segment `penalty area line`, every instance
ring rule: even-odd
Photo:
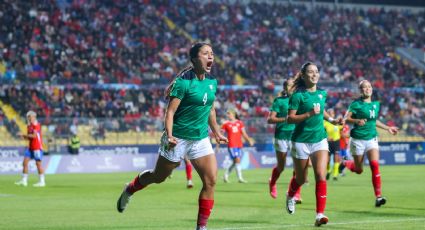
[[[329,223],[326,225],[354,225],[352,224],[358,225],[376,223],[391,223],[408,222],[421,221],[425,221],[425,218],[408,218],[404,219],[387,219],[369,220],[361,221],[343,222]],[[314,226],[313,222],[312,224],[296,224],[284,225],[254,226],[237,227],[221,228],[213,228],[213,230],[228,230],[249,229],[277,229],[299,227],[310,226]]]

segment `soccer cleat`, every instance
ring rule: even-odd
[[[187,180],[187,187],[188,189],[193,188],[193,184],[192,180]]]
[[[247,181],[242,178],[241,178],[237,181],[240,183],[248,183],[248,181]]]
[[[117,202],[117,208],[118,212],[122,213],[126,208],[128,204],[131,199],[131,194],[128,193],[126,189],[127,189],[128,184],[126,184],[123,191],[122,192]]]
[[[297,204],[302,204],[302,201],[301,197],[294,197],[296,205]]]
[[[207,227],[205,226],[197,226],[196,230],[207,230]]]
[[[295,213],[295,206],[296,202],[294,198],[293,197],[291,198],[287,196],[286,201],[286,209],[289,214],[291,214],[291,215]]]
[[[276,199],[278,195],[277,188],[276,184],[271,185],[273,184],[271,184],[271,179],[269,179],[269,192],[272,198],[275,199]]]
[[[337,177],[333,177],[333,181],[338,181],[338,178]]]
[[[328,216],[327,218],[324,214],[320,213],[316,215],[315,226],[320,227],[320,226],[328,223]]]
[[[39,182],[35,184],[33,184],[33,187],[44,187],[47,185],[43,182]]]
[[[22,180],[15,182],[15,185],[27,187],[28,183],[26,182],[28,181]]]
[[[375,202],[375,207],[380,207],[382,205],[386,204],[386,198],[384,197],[378,197]]]

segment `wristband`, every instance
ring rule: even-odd
[[[328,121],[332,123],[334,120],[335,122],[335,119],[331,117],[328,117]]]

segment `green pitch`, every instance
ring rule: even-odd
[[[0,176],[0,229],[52,229],[56,230],[67,229],[89,229],[93,230],[120,229],[194,229],[197,212],[197,198],[201,183],[195,174],[195,187],[190,190],[186,189],[184,171],[176,171],[172,178],[160,185],[152,185],[145,190],[135,194],[127,210],[121,214],[116,211],[116,201],[121,192],[124,183],[132,179],[137,173],[50,175],[46,176],[47,188],[32,188],[31,184],[37,182],[36,175],[30,175],[30,184],[27,188],[14,186],[14,181],[20,179],[20,175]],[[425,229],[425,166],[386,166],[381,168],[384,195],[388,198],[387,205],[375,209],[370,170],[366,166],[364,174],[359,176],[351,173],[335,182],[328,181],[328,200],[326,212],[330,220],[328,225],[321,227],[328,229]],[[272,169],[244,170],[245,179],[250,183],[246,184],[237,184],[235,174],[231,174],[231,183],[225,185],[221,179],[224,172],[220,171],[216,191],[215,206],[209,222],[209,230],[254,229],[313,229],[315,215],[314,181],[310,170],[310,185],[303,186],[302,197],[304,202],[297,206],[295,215],[287,215],[284,204],[285,192],[293,169],[286,170],[278,182],[279,197],[275,200],[269,196],[267,182]]]

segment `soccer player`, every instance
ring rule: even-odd
[[[350,151],[354,160],[348,160],[343,162],[341,168],[347,167],[351,171],[360,174],[363,172],[363,167],[364,155],[366,154],[369,161],[370,167],[372,174],[372,182],[376,199],[375,204],[376,208],[386,203],[386,198],[381,195],[381,178],[379,168],[379,146],[377,136],[378,135],[376,127],[386,130],[392,135],[396,135],[398,132],[398,127],[388,126],[379,121],[377,118],[379,114],[380,106],[380,102],[372,100],[373,87],[368,80],[362,80],[359,84],[359,88],[361,95],[361,97],[351,103],[346,115],[346,121],[354,125],[350,133],[351,138],[350,143]]]
[[[348,149],[349,143],[350,132],[350,128],[348,124],[344,124],[342,129],[341,129],[340,148],[340,156],[341,160],[345,160],[349,159]],[[339,169],[339,173],[341,176],[345,176],[344,170],[341,167],[341,163]]]
[[[292,144],[291,143],[291,138],[295,125],[287,123],[287,119],[289,103],[289,98],[292,94],[293,84],[293,79],[289,78],[283,82],[283,89],[279,96],[274,99],[267,121],[270,124],[276,124],[275,128],[274,143],[276,153],[277,165],[273,168],[271,177],[269,180],[269,192],[272,198],[276,199],[278,194],[277,189],[276,182],[284,170],[286,163],[286,157],[288,152],[290,152]],[[300,189],[296,192],[295,196],[296,202],[301,204]]]
[[[238,115],[235,110],[231,109],[227,111],[227,116],[229,120],[224,123],[220,128],[227,133],[228,143],[228,150],[231,160],[232,158],[232,163],[229,167],[225,169],[224,177],[223,178],[225,183],[229,183],[229,175],[234,168],[236,168],[236,172],[238,179],[238,183],[248,183],[244,179],[242,175],[242,168],[240,164],[241,159],[243,154],[242,149],[243,145],[242,140],[242,136],[252,147],[254,143],[252,138],[246,133],[244,123],[240,120]]]
[[[295,123],[296,125],[291,138],[293,145],[291,152],[294,163],[295,175],[291,180],[287,195],[286,207],[289,214],[295,214],[295,201],[294,197],[296,192],[306,181],[308,170],[308,160],[310,157],[315,175],[316,187],[316,215],[315,226],[320,226],[328,222],[328,218],[324,214],[327,193],[326,174],[326,168],[328,160],[328,150],[327,135],[323,125],[323,118],[334,124],[343,123],[342,118],[338,119],[331,118],[324,108],[327,95],[326,91],[317,89],[317,85],[320,76],[317,65],[311,62],[304,63],[300,70],[294,78],[294,86],[295,90],[289,101],[289,108],[288,123]]]
[[[27,134],[18,134],[23,138],[29,141],[29,146],[26,150],[24,155],[23,166],[23,170],[22,179],[14,184],[21,185],[26,187],[28,184],[28,164],[31,159],[35,160],[39,176],[39,182],[33,185],[35,187],[46,187],[44,172],[42,165],[43,152],[42,143],[42,139],[41,126],[38,122],[36,113],[33,111],[29,111],[26,115],[28,124],[27,129]]]
[[[333,180],[336,181],[339,173],[340,157],[339,158],[340,150],[340,146],[341,132],[342,126],[340,125],[335,125],[327,121],[324,121],[324,126],[328,136],[329,152],[329,160],[327,165],[328,171],[326,175],[326,180],[329,180],[331,172],[333,175]],[[328,113],[331,117],[335,117],[335,113],[334,109],[330,109],[329,108]],[[333,155],[333,167],[330,167],[330,160]]]
[[[214,204],[214,193],[217,176],[217,162],[208,134],[208,125],[214,134],[217,141],[227,143],[227,138],[220,133],[220,129],[216,121],[216,113],[213,105],[217,88],[217,80],[210,74],[214,59],[214,55],[211,45],[204,43],[196,43],[190,49],[189,54],[192,65],[181,71],[167,89],[166,94],[169,98],[165,119],[165,131],[161,138],[158,160],[154,169],[145,171],[136,176],[124,189],[117,202],[117,211],[122,212],[125,210],[132,195],[138,191],[153,183],[162,183],[180,163],[186,154],[202,180],[203,185],[199,195],[198,206],[198,216],[196,229],[206,229],[207,223]]]

